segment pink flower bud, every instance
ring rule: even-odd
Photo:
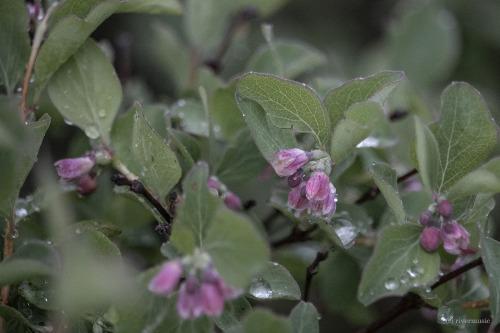
[[[170,296],[173,291],[179,282],[182,275],[183,269],[181,263],[178,261],[170,261],[163,265],[162,269],[159,272],[150,282],[148,288],[151,291],[158,294],[166,296]]]
[[[298,186],[293,188],[289,194],[288,199],[288,204],[290,208],[300,211],[305,209],[306,208],[307,208],[309,202],[307,198],[305,197],[305,193],[302,193],[305,188],[305,183],[300,183],[302,184]]]
[[[56,166],[57,170],[59,176],[66,180],[73,180],[82,176],[90,171],[94,167],[95,163],[95,158],[93,154],[88,153],[83,156],[78,158],[63,159],[58,161],[54,164]]]
[[[302,181],[302,177],[303,173],[302,169],[299,169],[298,171],[288,177],[287,182],[290,187],[295,187],[299,185]]]
[[[311,201],[317,201],[324,200],[328,195],[330,191],[330,186],[329,188],[330,183],[328,175],[321,170],[317,170],[307,182],[306,187],[306,197]]]
[[[217,180],[213,178],[209,178],[207,183],[208,187],[212,189],[219,190],[220,186],[220,184]]]
[[[80,195],[85,196],[92,194],[97,189],[98,185],[98,178],[94,173],[90,172],[85,174],[81,177],[77,183],[77,190]]]
[[[431,222],[432,215],[433,215],[431,211],[427,210],[420,215],[419,221],[422,226],[426,227],[431,225],[432,221]]]
[[[200,289],[203,312],[208,316],[221,316],[224,306],[224,299],[222,294],[218,287],[214,284],[207,283],[203,283]]]
[[[227,194],[224,200],[225,205],[229,208],[233,210],[241,210],[242,208],[242,206],[241,199],[237,196],[231,192],[227,192]]]
[[[181,318],[186,319],[192,317],[196,318],[201,316],[204,310],[201,292],[200,293],[200,288],[194,276],[189,276],[179,289],[179,293],[177,305],[177,312]]]
[[[456,221],[452,220],[444,223],[441,229],[441,238],[443,239],[444,249],[449,253],[458,255],[468,251],[469,247],[469,240],[470,234],[460,225],[458,225]]]
[[[280,150],[271,155],[271,164],[275,171],[279,176],[290,176],[296,172],[304,165],[308,162],[311,154],[296,148],[285,150]]]
[[[438,212],[443,218],[447,219],[451,217],[453,211],[451,203],[447,200],[443,200],[439,202],[438,208]]]
[[[436,251],[439,246],[440,242],[440,230],[434,227],[426,227],[423,231],[420,238],[420,242],[423,249],[428,252],[432,252]]]

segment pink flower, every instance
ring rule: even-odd
[[[317,201],[309,201],[309,210],[312,211],[315,216],[322,216],[327,215],[330,220],[336,209],[336,200],[335,202],[336,194],[336,190],[333,184],[329,183],[329,190],[327,196],[323,200]]]
[[[460,254],[469,252],[469,240],[470,234],[462,226],[457,224],[456,220],[452,220],[446,222],[442,224],[440,235],[443,240],[444,248],[448,253],[455,254],[459,255]]]
[[[309,161],[309,159],[312,154],[296,148],[285,150],[280,150],[271,155],[271,164],[275,171],[279,176],[290,176],[296,172]]]
[[[175,288],[179,282],[182,275],[183,270],[182,265],[179,261],[170,261],[163,265],[162,269],[160,271],[150,282],[148,288],[151,291],[158,294],[166,296],[170,296]]]
[[[421,245],[424,250],[430,253],[436,251],[439,246],[440,242],[440,230],[434,227],[425,227],[421,235],[420,240]]]
[[[447,219],[451,217],[453,211],[451,203],[447,200],[443,200],[439,202],[437,210],[439,214],[440,215],[444,218]]]
[[[224,200],[225,205],[229,208],[233,210],[241,210],[242,208],[242,206],[241,199],[233,193],[231,192],[227,192],[227,194]]]
[[[325,199],[329,195],[330,191],[330,183],[328,175],[321,170],[317,170],[307,182],[306,187],[306,197],[311,201],[320,201]]]
[[[77,183],[77,190],[80,195],[85,196],[92,194],[97,189],[98,185],[98,177],[92,171],[81,176]]]
[[[201,288],[201,300],[204,313],[208,316],[221,316],[224,306],[224,299],[220,289],[214,284],[206,283],[202,283]]]
[[[189,276],[184,283],[180,287],[177,305],[177,312],[181,318],[186,319],[192,317],[197,318],[203,313],[204,309],[202,296],[199,284],[197,282],[195,276]]]
[[[209,178],[207,183],[208,187],[212,189],[219,190],[220,186],[220,183],[215,179],[211,177],[212,178]]]
[[[288,205],[293,209],[298,210],[296,211],[301,211],[308,207],[309,201],[306,197],[305,194],[305,189],[306,185],[303,181],[299,186],[293,188],[290,192],[288,198]]]
[[[66,180],[73,180],[78,178],[89,172],[93,168],[95,164],[95,156],[91,153],[86,153],[84,156],[76,158],[64,159],[57,161],[54,165],[56,166],[57,170],[59,176]]]

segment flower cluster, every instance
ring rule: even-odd
[[[448,253],[463,256],[476,252],[469,246],[469,240],[470,234],[462,226],[458,224],[456,220],[452,220],[451,217],[453,211],[452,206],[449,201],[443,199],[437,204],[431,205],[428,210],[422,213],[419,220],[420,224],[425,227],[420,238],[421,245],[428,253],[437,250],[442,239],[444,248]]]
[[[215,269],[208,254],[198,251],[192,256],[188,256],[182,259],[170,261],[164,264],[160,271],[149,283],[148,289],[157,294],[168,297],[172,295],[177,286],[179,285],[177,308],[178,315],[183,319],[200,317],[203,314],[213,317],[221,316],[223,310],[225,301],[233,299],[241,295],[242,291],[237,288],[229,286],[224,282]],[[181,279],[184,274],[187,276],[184,280]]]
[[[207,183],[209,188],[213,193],[219,197],[223,198],[226,206],[231,209],[237,211],[242,209],[242,203],[240,198],[236,195],[228,190],[226,186],[220,182],[216,177],[210,177]]]
[[[280,150],[271,155],[271,164],[277,174],[283,177],[287,177],[288,184],[292,189],[288,198],[288,205],[299,213],[307,209],[307,212],[316,216],[327,216],[329,220],[334,213],[336,208],[336,189],[330,181],[329,176],[332,170],[332,164],[329,155],[322,151],[316,150],[309,152],[294,148],[295,149]]]
[[[54,165],[56,166],[58,174],[62,179],[63,181],[68,182],[76,181],[77,190],[79,194],[84,196],[92,194],[98,188],[98,179],[96,173],[92,171],[96,163],[96,158],[94,152],[86,152],[83,156],[76,158],[62,159],[57,161]]]

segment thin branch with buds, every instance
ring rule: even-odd
[[[306,277],[304,291],[303,299],[306,303],[307,302],[309,298],[309,294],[313,276],[317,274],[319,270],[319,264],[323,261],[327,259],[330,252],[334,250],[334,246],[331,246],[325,250],[321,251],[318,252],[316,258],[312,264],[307,268],[306,273]]]

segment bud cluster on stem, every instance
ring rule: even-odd
[[[476,253],[475,251],[469,244],[469,239],[470,235],[464,227],[458,224],[456,220],[451,219],[453,211],[451,203],[445,199],[436,198],[437,202],[433,204],[425,211],[421,215],[419,219],[420,224],[425,227],[420,238],[421,246],[428,252],[434,252],[439,246],[442,240],[444,249],[447,253],[458,255],[462,257],[468,254]]]
[[[94,152],[86,152],[83,156],[76,158],[71,158],[58,160],[54,165],[56,166],[58,174],[64,182],[77,182],[77,190],[79,194],[84,196],[92,194],[98,188],[98,180],[96,172],[94,170],[96,163],[96,157]]]
[[[288,204],[291,208],[296,210],[297,214],[307,210],[307,214],[312,214],[319,217],[326,216],[329,220],[334,213],[336,208],[336,189],[330,181],[329,176],[332,170],[332,164],[330,156],[326,153],[320,150],[315,150],[308,152],[296,148],[285,150],[280,150],[271,155],[271,164],[277,174],[283,177],[287,177],[287,183],[292,189],[289,194],[288,200]]]
[[[197,318],[204,314],[211,317],[216,317],[221,315],[223,311],[225,301],[233,299],[241,295],[242,291],[238,288],[228,286],[215,269],[209,256],[204,252],[197,250],[193,256],[187,256],[182,259],[175,260],[165,263],[159,272],[150,282],[148,288],[150,291],[163,296],[170,297],[174,292],[177,286],[179,286],[177,305],[178,316],[184,319],[191,318]],[[186,279],[181,279],[184,274]]]

